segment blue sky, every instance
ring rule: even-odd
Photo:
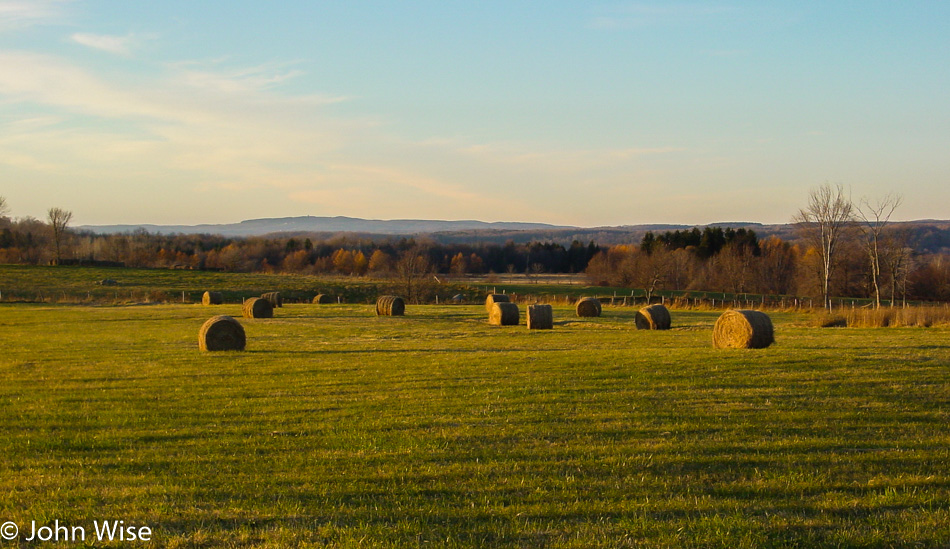
[[[950,100],[950,2],[563,2],[324,2],[0,0],[0,190],[15,216],[43,217],[51,205],[73,210],[75,224],[134,223],[193,224],[300,215],[525,221],[591,226],[648,223],[787,222],[815,186],[828,182],[848,187],[855,199],[902,193],[901,219],[950,218]]]

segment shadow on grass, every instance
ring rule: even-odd
[[[261,355],[280,355],[303,356],[336,355],[383,354],[432,354],[441,355],[464,354],[498,354],[521,353],[536,353],[538,349],[530,347],[518,348],[492,349],[488,348],[478,349],[436,349],[430,348],[408,349],[374,349],[322,350],[291,350],[281,349],[277,350],[257,349],[249,349],[242,351],[227,351],[213,353],[217,356],[238,356],[242,354]],[[575,350],[572,348],[547,348],[544,352],[569,352]]]

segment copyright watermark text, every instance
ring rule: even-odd
[[[91,526],[67,525],[62,525],[58,519],[51,524],[39,524],[35,521],[22,525],[11,521],[7,521],[0,525],[0,539],[7,541],[19,540],[29,542],[38,541],[42,542],[71,541],[123,541],[129,542],[144,541],[150,541],[152,537],[152,530],[149,526],[131,525],[121,520],[115,520],[93,521]]]

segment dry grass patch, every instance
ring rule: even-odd
[[[929,327],[939,325],[950,325],[950,308],[944,307],[909,307],[905,308],[853,309],[847,311],[844,316],[849,327],[871,328],[886,327]]]

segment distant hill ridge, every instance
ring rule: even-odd
[[[343,216],[328,217],[310,216],[253,219],[229,224],[171,225],[142,224],[84,225],[76,229],[102,234],[130,233],[141,229],[153,234],[217,234],[227,236],[259,236],[277,233],[334,233],[345,232],[387,235],[408,235],[478,231],[521,231],[576,230],[583,228],[575,226],[525,222],[486,222],[475,220],[426,220],[412,219],[378,220],[355,218]],[[642,224],[594,228],[628,231],[660,231],[688,229],[698,225],[672,224]],[[764,226],[760,223],[746,222],[722,222],[709,225],[735,228],[744,227],[751,228]]]
[[[553,242],[568,245],[575,240],[586,244],[592,241],[600,245],[638,243],[647,231],[658,233],[709,226],[753,229],[760,238],[775,236],[792,242],[798,238],[793,224],[764,224],[752,222],[724,222],[704,224],[650,224],[592,227],[582,227],[520,222],[486,222],[474,220],[371,220],[341,216],[333,217],[302,216],[298,217],[254,219],[231,224],[173,225],[84,225],[76,229],[102,234],[130,233],[141,229],[153,234],[214,234],[232,237],[244,237],[268,235],[330,237],[342,234],[363,238],[422,236],[443,243],[497,243]],[[950,221],[934,220],[920,220],[894,223],[910,228],[915,236],[915,246],[919,251],[944,252],[950,249]]]
[[[332,217],[301,216],[297,217],[253,219],[230,224],[166,225],[143,224],[137,225],[85,225],[76,228],[102,234],[126,233],[142,229],[154,234],[218,234],[226,236],[258,236],[276,233],[331,233],[346,232],[388,235],[407,235],[432,233],[449,231],[502,230],[514,231],[527,230],[563,229],[572,227],[537,223],[509,222],[485,222],[474,220],[462,220],[454,221],[405,219],[399,220],[371,220],[341,216]]]

